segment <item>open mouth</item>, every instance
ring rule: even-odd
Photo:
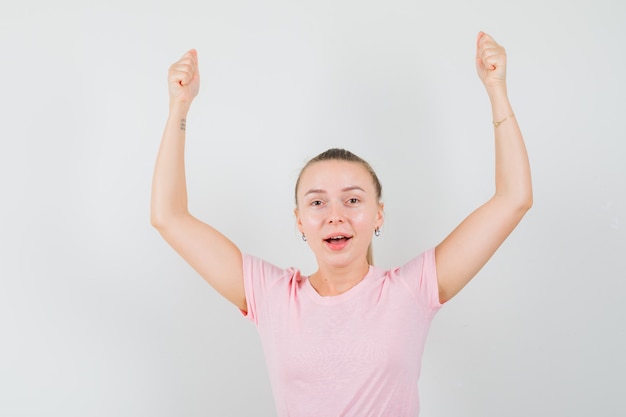
[[[340,242],[349,240],[351,237],[341,235],[339,236],[335,236],[325,239],[326,242]]]
[[[344,246],[352,237],[350,236],[337,235],[323,240],[332,248],[340,248]]]

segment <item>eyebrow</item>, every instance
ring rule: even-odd
[[[340,190],[343,192],[353,191],[356,190],[364,192],[366,191],[361,187],[359,186],[349,186],[342,189]],[[310,189],[303,195],[306,196],[312,194],[323,194],[327,193],[325,190],[321,189]]]

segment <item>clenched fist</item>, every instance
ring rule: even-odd
[[[184,54],[179,60],[170,67],[168,74],[168,81],[170,101],[170,106],[174,106],[180,104],[188,106],[197,95],[199,91],[200,77],[198,69],[198,59],[196,50],[192,49]]]
[[[500,45],[490,36],[484,32],[480,32],[477,37],[476,64],[478,75],[488,91],[493,89],[501,88],[505,88],[506,84],[506,53],[504,48]]]

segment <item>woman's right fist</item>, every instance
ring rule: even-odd
[[[181,59],[171,66],[168,73],[168,81],[170,101],[170,105],[183,104],[189,106],[198,93],[199,89],[200,78],[198,70],[198,64],[197,51],[193,49],[184,54]]]

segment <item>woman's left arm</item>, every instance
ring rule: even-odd
[[[479,76],[487,91],[491,104],[495,138],[495,170],[496,188],[494,196],[463,220],[436,248],[435,252],[440,302],[446,302],[459,292],[479,271],[518,224],[532,205],[532,189],[529,162],[522,134],[507,96],[506,79],[506,54],[504,48],[496,43],[489,35],[480,31],[477,41],[476,65]]]

